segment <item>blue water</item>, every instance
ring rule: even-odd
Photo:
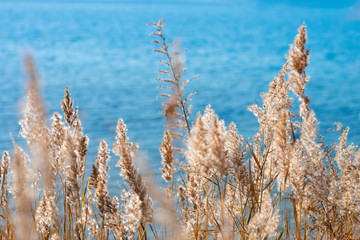
[[[320,132],[326,136],[328,143],[335,142],[338,136],[326,130],[337,120],[350,128],[349,142],[360,143],[360,20],[359,4],[352,7],[353,2],[328,5],[322,0],[323,5],[294,4],[290,1],[260,1],[187,2],[183,3],[169,2],[106,3],[86,2],[73,3],[19,2],[0,2],[0,151],[12,149],[9,131],[15,135],[19,132],[18,122],[25,89],[22,58],[25,51],[31,51],[42,75],[42,91],[47,102],[48,112],[60,111],[60,101],[63,97],[65,86],[68,85],[75,103],[79,108],[84,130],[90,139],[88,162],[88,171],[94,161],[100,139],[105,139],[111,146],[114,140],[117,118],[123,118],[128,127],[130,140],[140,144],[140,155],[146,158],[148,167],[157,171],[161,161],[158,150],[162,138],[164,119],[161,113],[161,101],[156,97],[159,92],[157,81],[160,55],[151,52],[154,47],[149,36],[153,29],[145,24],[165,17],[167,26],[165,32],[169,41],[176,39],[181,41],[182,47],[186,49],[186,64],[189,78],[198,74],[200,78],[189,84],[189,92],[198,88],[199,93],[193,97],[194,113],[203,110],[207,104],[211,104],[217,114],[228,123],[235,121],[242,136],[250,137],[256,132],[258,125],[256,118],[247,110],[247,106],[261,101],[260,92],[266,91],[269,83],[281,68],[289,47],[297,33],[296,29],[304,22],[308,27],[308,47],[311,51],[310,64],[307,71],[311,79],[306,91],[311,100],[311,106],[315,111],[320,122]],[[113,155],[110,174],[117,185],[119,169],[114,166],[118,159]]]

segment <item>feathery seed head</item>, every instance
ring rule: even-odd
[[[54,226],[56,222],[56,220],[58,216],[58,209],[55,202],[55,195],[45,191],[44,195],[40,201],[35,213],[35,219],[36,223],[37,231],[41,232],[44,236],[49,236],[51,232],[51,230]]]
[[[65,119],[68,124],[69,128],[73,126],[73,124],[78,117],[78,108],[73,108],[73,101],[71,100],[69,91],[67,86],[66,86],[64,98],[65,99],[61,101],[61,107],[64,114]]]
[[[142,204],[140,199],[138,195],[134,192],[127,192],[123,191],[122,194],[122,201],[124,205],[123,214],[123,218],[126,224],[126,229],[129,235],[129,239],[134,239],[134,237],[136,230],[140,225],[141,224],[142,212],[141,206]]]
[[[8,152],[6,151],[4,151],[2,157],[1,166],[0,164],[1,182],[1,205],[4,206],[8,203],[6,196],[6,192],[9,188],[7,177],[9,168],[10,161],[10,157]]]
[[[172,138],[169,131],[167,129],[164,134],[164,137],[159,149],[161,154],[162,160],[163,168],[159,169],[161,170],[163,174],[162,175],[163,179],[167,181],[172,181],[175,170],[174,147],[173,149],[172,142]]]
[[[116,155],[120,156],[120,159],[117,164],[121,169],[119,174],[124,177],[125,182],[128,184],[132,191],[136,193],[140,197],[141,205],[142,223],[151,222],[153,217],[153,211],[151,198],[148,194],[148,190],[142,177],[138,170],[135,166],[134,161],[136,152],[138,148],[137,144],[133,145],[129,140],[126,134],[127,132],[126,126],[121,118],[118,120],[117,130],[116,141],[113,145],[113,150]]]

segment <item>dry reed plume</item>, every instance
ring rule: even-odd
[[[166,188],[155,192],[134,164],[138,146],[129,140],[125,123],[119,118],[116,130],[117,134],[111,150],[104,140],[100,140],[97,157],[87,180],[85,174],[89,139],[83,132],[78,113],[67,87],[61,104],[62,114],[54,112],[50,123],[39,90],[39,76],[30,55],[25,57],[25,65],[28,77],[27,99],[19,135],[27,141],[29,153],[25,152],[13,138],[14,149],[12,154],[4,150],[0,166],[1,195],[0,234],[2,239],[208,239],[360,239],[360,151],[358,146],[347,143],[348,128],[343,129],[338,122],[339,142],[329,146],[325,145],[323,137],[318,134],[318,122],[305,91],[306,85],[310,79],[305,70],[309,62],[309,51],[306,47],[307,38],[305,25],[301,26],[282,68],[270,84],[268,92],[261,94],[262,104],[249,106],[259,122],[259,130],[252,139],[246,139],[239,134],[235,122],[227,126],[209,106],[191,123],[191,107],[189,103],[193,94],[186,96],[186,86],[190,80],[183,80],[184,68],[179,43],[168,44],[163,33],[164,23],[162,19],[157,23],[150,23],[157,29],[153,35],[158,48],[153,51],[163,54],[166,70],[158,70],[167,77],[159,79],[169,92],[159,94],[166,99],[163,103],[166,120],[163,140],[159,148],[163,167],[160,169]],[[116,166],[110,157],[111,151],[119,157],[117,164],[126,187],[118,191],[116,196],[112,196],[108,189],[108,173],[110,166]],[[299,102],[299,112],[294,111],[296,102],[289,96],[292,91]],[[165,221],[159,220],[156,212],[163,212]]]

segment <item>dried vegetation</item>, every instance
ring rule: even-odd
[[[38,75],[32,59],[27,55],[25,62],[28,79],[27,103],[21,124],[20,136],[27,140],[28,154],[13,140],[14,148],[13,153],[3,152],[0,166],[1,190],[0,239],[199,239],[360,239],[360,176],[360,151],[358,146],[346,144],[349,128],[343,129],[338,123],[339,142],[329,146],[324,144],[323,137],[318,134],[318,122],[305,93],[305,87],[309,80],[305,70],[309,62],[309,51],[306,47],[306,27],[302,25],[279,73],[269,85],[268,93],[262,93],[262,104],[249,107],[259,121],[259,132],[251,139],[246,139],[239,134],[235,123],[225,124],[209,106],[195,118],[194,123],[190,122],[191,107],[189,102],[193,94],[184,97],[189,80],[183,80],[184,68],[178,43],[168,44],[163,34],[164,23],[161,19],[158,23],[151,23],[157,30],[152,34],[158,47],[155,51],[163,55],[165,70],[158,71],[166,77],[160,79],[166,92],[159,95],[165,99],[163,103],[166,122],[163,141],[159,149],[163,166],[160,170],[166,186],[156,191],[140,173],[134,162],[138,146],[128,139],[126,126],[122,118],[118,121],[116,138],[112,150],[104,140],[100,142],[96,159],[89,177],[85,179],[85,165],[87,161],[88,136],[84,135],[78,113],[67,87],[61,106],[63,114],[54,113],[50,123],[43,106],[38,87]],[[127,187],[118,191],[118,196],[112,196],[108,190],[108,170],[111,151],[120,158],[115,166],[120,167],[120,174]],[[299,112],[294,112],[294,100],[288,95],[293,92],[299,103]]]

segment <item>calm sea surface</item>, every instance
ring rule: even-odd
[[[239,2],[237,3],[91,3],[38,3],[34,2],[18,3],[0,3],[0,151],[12,149],[9,131],[16,136],[19,130],[18,122],[25,91],[25,85],[22,60],[24,51],[31,51],[42,75],[42,89],[49,113],[61,111],[60,101],[63,97],[65,86],[69,86],[72,97],[79,108],[84,131],[90,138],[88,161],[88,170],[94,161],[100,139],[105,139],[110,146],[114,141],[117,118],[123,118],[129,129],[128,134],[131,140],[140,144],[140,155],[146,158],[146,165],[156,171],[160,166],[161,159],[158,150],[162,138],[164,119],[161,113],[161,100],[157,100],[157,95],[160,91],[156,79],[160,56],[151,51],[154,47],[149,36],[153,28],[145,24],[165,17],[167,26],[165,32],[168,41],[179,40],[186,50],[186,63],[189,78],[199,74],[200,78],[189,83],[189,91],[198,89],[199,93],[193,97],[194,113],[203,110],[207,104],[211,104],[216,113],[228,124],[233,120],[237,125],[240,133],[249,138],[256,132],[258,125],[256,118],[247,110],[247,106],[261,101],[260,93],[267,90],[268,84],[281,68],[288,50],[300,25],[305,22],[308,27],[308,47],[311,51],[310,64],[307,71],[311,79],[306,91],[311,100],[311,106],[315,111],[320,122],[320,132],[328,138],[327,143],[335,142],[338,136],[326,130],[338,121],[350,127],[349,141],[360,145],[360,12],[353,7],[339,8],[311,8],[300,6],[267,4],[263,1]],[[114,164],[119,158],[112,156],[110,173],[113,187],[118,184],[118,169]]]

